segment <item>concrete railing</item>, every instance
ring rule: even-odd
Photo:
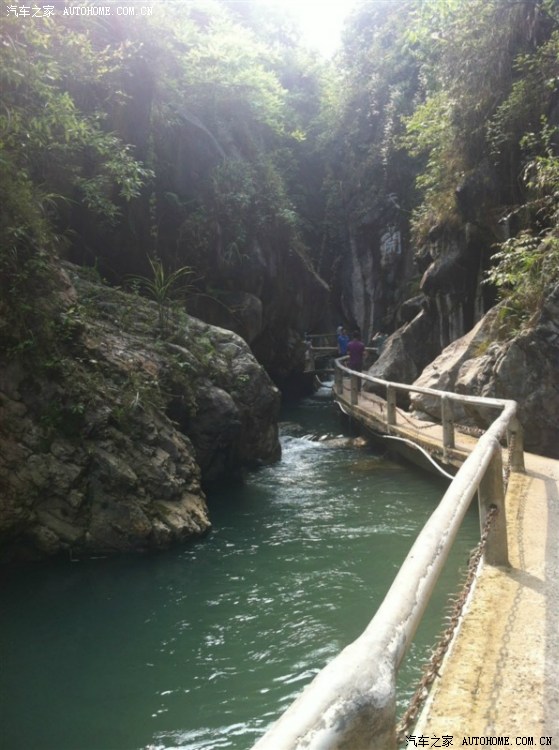
[[[476,492],[479,498],[482,524],[490,506],[497,506],[497,519],[488,538],[485,553],[486,563],[508,565],[501,441],[507,434],[514,435],[511,467],[523,469],[523,453],[520,427],[516,417],[515,401],[469,397],[385,381],[350,370],[337,360],[335,386],[338,393],[345,372],[353,380],[351,402],[357,404],[357,384],[360,378],[386,390],[386,417],[388,426],[396,422],[396,394],[399,390],[437,396],[446,406],[453,401],[500,408],[501,412],[481,437],[453,479],[439,504],[418,536],[379,609],[361,636],[348,646],[320,672],[282,716],[256,744],[253,750],[392,750],[396,747],[396,676],[413,638],[464,517]],[[443,433],[450,444],[453,431],[443,426]],[[443,408],[443,417],[448,419],[449,409]]]
[[[337,394],[342,396],[344,392],[343,380],[344,374],[350,376],[350,393],[349,404],[358,405],[359,381],[373,384],[378,389],[384,389],[386,404],[386,426],[389,428],[397,425],[397,393],[401,392],[406,394],[415,393],[429,396],[439,399],[441,403],[441,422],[443,433],[442,446],[446,449],[455,448],[454,416],[452,406],[454,402],[477,407],[503,410],[508,407],[514,408],[514,413],[507,422],[506,431],[507,441],[511,449],[511,468],[518,470],[524,470],[522,428],[516,416],[516,402],[508,400],[469,396],[450,392],[386,381],[369,375],[350,370],[344,363],[349,358],[345,357],[336,360],[335,381],[334,389]]]

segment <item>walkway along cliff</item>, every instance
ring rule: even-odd
[[[457,746],[466,736],[531,736],[537,745],[540,737],[557,734],[557,711],[551,711],[558,684],[548,659],[557,645],[558,560],[556,547],[545,543],[557,537],[559,465],[555,461],[527,455],[527,472],[515,401],[475,398],[388,382],[349,370],[337,359],[334,397],[342,409],[368,428],[386,436],[418,445],[427,455],[459,468],[439,505],[419,535],[379,609],[364,632],[319,673],[287,711],[255,746],[255,750],[336,749],[389,750],[400,744],[416,744],[417,732],[454,738]],[[396,675],[410,645],[466,511],[477,493],[484,546],[476,574],[474,594],[470,596],[442,671],[442,685],[437,678],[429,705],[415,731],[411,731],[416,713],[412,708],[398,734],[396,723]],[[500,412],[480,439],[455,434],[452,413],[457,401]],[[442,425],[414,419],[396,405],[398,394],[421,393],[441,399]],[[476,629],[469,626],[480,599],[491,602],[481,609],[485,621]],[[537,505],[537,512],[548,519],[547,525],[534,527],[526,503]],[[444,688],[445,674],[455,667],[466,672]],[[445,701],[456,684],[461,690],[448,709]],[[518,681],[519,669],[530,674],[530,680]],[[489,684],[481,687],[480,674],[489,676]],[[511,630],[519,640],[511,640]]]

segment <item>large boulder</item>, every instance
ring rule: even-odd
[[[516,400],[519,407],[519,417],[524,430],[525,446],[528,450],[554,457],[559,457],[559,382],[557,376],[559,365],[559,284],[547,294],[537,319],[528,327],[511,338],[503,339],[503,310],[500,305],[491,310],[470,333],[450,345],[427,367],[416,381],[415,385],[473,395]],[[459,420],[470,420],[484,428],[495,415],[495,411],[469,408],[465,410],[456,409],[455,418]],[[440,418],[440,408],[436,400],[426,396],[416,395],[412,401],[413,408]]]
[[[277,426],[280,394],[239,336],[183,315],[168,320],[165,336],[158,336],[158,310],[152,302],[83,279],[76,269],[69,271],[75,290],[55,324],[59,335],[50,352],[37,353],[32,369],[22,358],[0,358],[0,536],[2,560],[31,560],[58,555],[77,557],[159,549],[206,532],[211,527],[202,484],[248,464],[276,461],[280,454]]]
[[[478,372],[483,370],[489,362],[493,361],[495,348],[500,349],[500,344],[494,344],[496,333],[495,328],[499,313],[495,307],[469,332],[449,345],[433,361],[428,364],[413,383],[420,387],[446,391],[458,391],[457,383],[462,377],[463,383],[461,392],[481,395],[483,386],[470,370],[470,375],[466,376],[471,362],[477,362]],[[440,400],[434,396],[414,394],[411,399],[412,407],[440,420]],[[465,414],[463,410],[455,406],[455,419],[465,419]]]
[[[434,324],[433,314],[427,309],[422,309],[413,320],[399,329],[388,338],[378,359],[368,370],[368,374],[386,380],[407,383],[413,382],[425,366],[438,353],[431,335]]]

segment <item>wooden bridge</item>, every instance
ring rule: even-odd
[[[467,397],[390,383],[348,370],[342,360],[337,360],[334,397],[342,409],[357,422],[422,461],[439,463],[453,481],[417,539],[385,599],[363,634],[322,670],[290,708],[254,747],[260,750],[393,750],[397,747],[454,747],[466,744],[496,744],[559,747],[559,461],[524,453],[515,402]],[[475,585],[417,723],[413,715],[398,740],[395,706],[395,678],[465,513],[474,497],[478,496],[481,526],[487,539],[481,561],[475,569]],[[485,433],[475,437],[455,429],[452,404],[457,400],[501,411]],[[407,396],[414,391],[440,398],[441,422],[420,420],[398,405],[398,394]],[[484,521],[490,513],[497,516],[489,531]]]

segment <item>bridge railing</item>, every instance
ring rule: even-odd
[[[455,431],[453,403],[474,406],[484,409],[503,409],[508,405],[514,404],[515,412],[508,422],[505,433],[510,452],[510,462],[512,470],[524,470],[522,427],[516,416],[516,402],[508,400],[471,396],[383,380],[369,375],[351,370],[346,364],[348,357],[336,359],[334,389],[337,395],[343,397],[345,392],[344,375],[349,377],[349,405],[357,405],[361,388],[360,383],[370,383],[375,386],[376,391],[383,390],[386,402],[385,423],[388,429],[397,426],[397,393],[401,392],[408,396],[413,393],[432,397],[439,400],[443,437],[442,444],[445,449],[455,448]]]
[[[396,679],[399,668],[410,645],[473,497],[478,494],[483,524],[490,507],[495,506],[498,512],[485,552],[485,562],[497,565],[508,565],[501,441],[507,434],[515,436],[511,465],[518,470],[523,469],[523,453],[521,429],[517,419],[517,406],[515,401],[472,397],[386,381],[353,371],[336,360],[335,393],[342,395],[344,374],[351,379],[350,405],[358,406],[358,381],[371,383],[386,391],[386,426],[393,427],[396,423],[396,392],[401,391],[438,397],[443,405],[458,402],[501,409],[500,413],[479,439],[451,482],[441,501],[419,534],[377,612],[363,633],[349,645],[320,672],[281,717],[255,745],[254,750],[392,750],[396,748]],[[443,426],[444,440],[451,441],[451,431]],[[449,410],[442,407],[443,419],[448,417]]]

